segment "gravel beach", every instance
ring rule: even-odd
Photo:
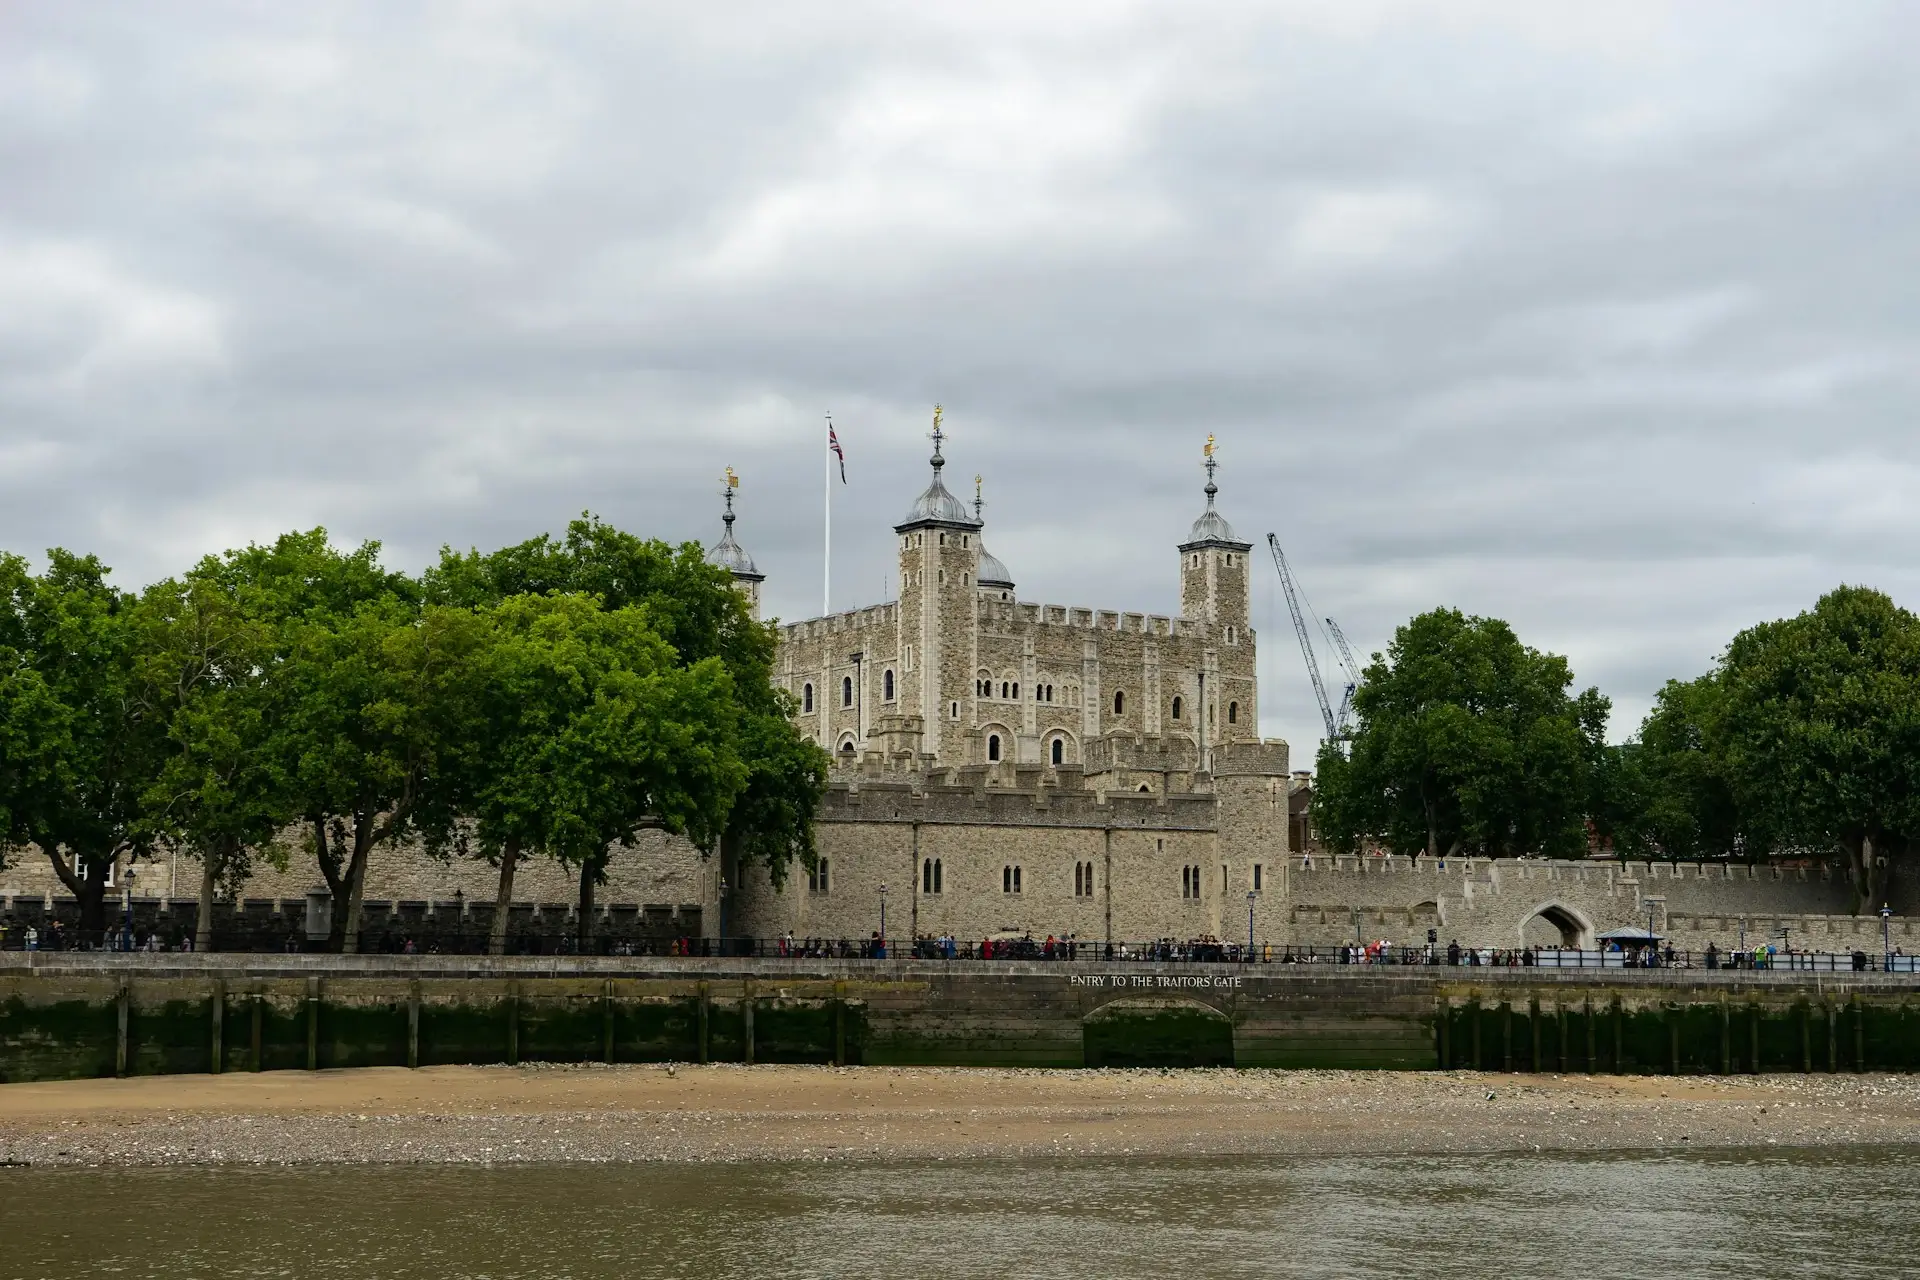
[[[0,1085],[0,1160],[15,1165],[114,1165],[931,1160],[1046,1155],[1352,1154],[1634,1150],[1920,1142],[1920,1079],[1901,1076],[1619,1077],[1448,1073],[852,1068],[777,1066],[536,1066],[158,1077]]]

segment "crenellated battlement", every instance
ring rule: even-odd
[[[1205,629],[1193,620],[1173,616],[1030,602],[1009,602],[982,597],[976,604],[976,616],[983,621],[1041,627],[1174,638],[1199,636]]]

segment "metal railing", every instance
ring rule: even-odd
[[[964,941],[951,937],[911,939],[849,938],[710,938],[645,936],[599,931],[582,940],[577,933],[517,930],[506,936],[505,955],[749,958],[760,959],[914,959],[962,963],[986,960],[1128,964],[1332,965],[1353,968],[1448,967],[1452,968],[1637,969],[1656,968],[1837,973],[1870,972],[1920,974],[1920,956],[1901,952],[1711,949],[1462,948],[1412,944],[1330,946],[1223,942],[1215,939],[1091,942],[1073,938],[1013,938]],[[112,929],[89,932],[70,927],[0,927],[0,950],[178,953],[194,950],[192,933]],[[386,931],[362,933],[360,954],[485,955],[490,949],[490,935],[482,930],[410,932]],[[278,937],[216,929],[209,950],[226,953],[325,953],[329,941],[296,934]]]

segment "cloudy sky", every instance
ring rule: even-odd
[[[417,569],[444,543],[497,547],[591,511],[645,534],[712,540],[723,465],[743,474],[741,537],[766,573],[771,612],[811,617],[821,604],[821,415],[838,422],[852,483],[835,495],[835,608],[888,595],[892,523],[925,481],[930,406],[946,405],[955,488],[985,474],[990,542],[1029,599],[1168,613],[1176,603],[1176,544],[1201,506],[1201,443],[1219,436],[1223,510],[1250,541],[1277,531],[1313,603],[1370,651],[1412,613],[1441,603],[1503,617],[1616,699],[1615,737],[1632,732],[1663,679],[1699,673],[1741,625],[1799,610],[1839,581],[1874,583],[1920,606],[1920,394],[1920,4],[1328,0],[1324,3],[586,4],[101,4],[0,2],[0,547],[35,556],[52,544],[100,552],[130,586],[177,571],[203,552],[317,524]],[[1309,754],[1320,730],[1298,650],[1267,573],[1253,602],[1264,627],[1265,728]]]

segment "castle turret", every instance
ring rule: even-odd
[[[758,571],[754,562],[735,539],[733,528],[736,518],[733,508],[734,491],[739,485],[739,478],[729,466],[725,472],[723,536],[707,553],[708,562],[727,570],[732,577],[736,588],[746,597],[752,615],[757,621],[760,617],[761,587],[765,576]]]
[[[925,724],[923,750],[939,757],[945,743],[949,752],[961,742],[962,709],[971,706],[976,581],[979,572],[979,522],[943,484],[943,409],[935,406],[931,482],[896,528],[900,561],[899,624],[902,653],[902,712],[921,716]]]
[[[1200,667],[1193,677],[1196,734],[1203,770],[1213,768],[1213,747],[1220,742],[1257,736],[1253,638],[1249,627],[1251,544],[1240,540],[1216,506],[1216,445],[1210,434],[1204,451],[1206,507],[1180,548],[1183,616],[1201,625],[1205,642]]]
[[[1182,613],[1186,618],[1210,624],[1216,628],[1234,627],[1244,629],[1249,617],[1249,556],[1252,544],[1240,540],[1216,506],[1216,460],[1214,438],[1209,435],[1204,462],[1208,477],[1205,510],[1193,523],[1188,541],[1178,547],[1182,560]]]
[[[1010,601],[1013,597],[1015,585],[1007,566],[985,548],[982,515],[984,503],[982,492],[983,477],[975,475],[976,493],[973,506],[975,521],[983,530],[978,537],[978,562],[975,582],[983,597]]]

